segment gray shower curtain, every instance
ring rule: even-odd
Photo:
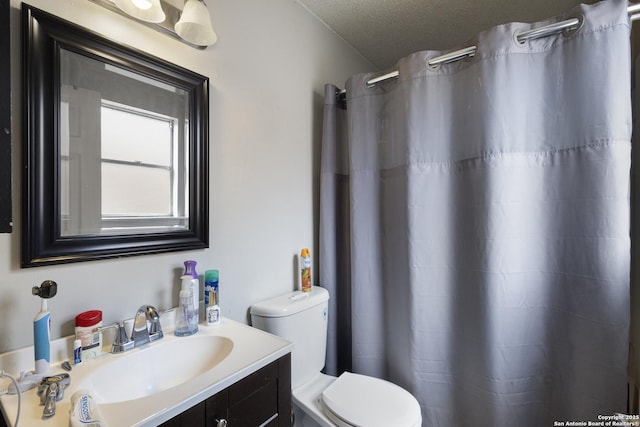
[[[476,57],[432,68],[426,61],[444,52],[428,51],[415,53],[398,61],[399,79],[368,87],[366,81],[377,73],[355,75],[346,82],[346,109],[339,103],[336,86],[326,86],[321,173],[319,280],[331,293],[327,372],[334,374],[347,370],[389,379],[411,391],[422,405],[424,426],[552,426],[554,421],[597,421],[599,416],[625,411],[629,316],[630,225],[629,188],[631,122],[630,89],[630,30],[625,1],[609,0],[589,6],[580,6],[557,19],[581,18],[580,29],[519,44],[514,34],[551,22],[531,24],[511,23],[478,34]]]

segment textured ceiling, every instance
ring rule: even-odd
[[[373,64],[381,70],[392,68],[399,58],[414,52],[428,49],[439,50],[449,50],[466,47],[466,42],[471,39],[479,32],[500,24],[511,22],[534,22],[544,20],[566,11],[580,3],[595,3],[595,0],[296,0],[314,14]]]

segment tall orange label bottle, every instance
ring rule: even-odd
[[[311,275],[311,260],[310,253],[308,248],[303,248],[300,255],[301,269],[301,290],[304,292],[309,292],[312,290]]]

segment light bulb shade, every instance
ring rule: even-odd
[[[145,7],[141,7],[135,4],[133,0],[114,0],[114,3],[123,11],[134,18],[148,22],[156,23],[160,23],[164,21],[166,17],[159,0],[144,0]]]
[[[187,0],[181,16],[179,20],[175,25],[175,30],[178,35],[185,40],[195,45],[202,46],[209,46],[213,44],[217,41],[217,36],[213,30],[208,10],[205,4],[199,0]]]

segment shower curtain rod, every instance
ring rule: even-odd
[[[548,36],[564,30],[572,30],[578,28],[582,22],[577,17],[563,21],[550,24],[516,34],[516,40],[520,43]],[[435,67],[462,59],[475,56],[478,47],[474,45],[436,57],[430,59],[427,64],[431,67]],[[368,87],[372,87],[381,82],[399,77],[399,73],[398,69],[371,79],[366,82]],[[636,20],[640,19],[640,3],[636,3],[628,6],[627,11],[629,18],[632,22]],[[346,94],[346,88],[339,91],[340,96]]]

